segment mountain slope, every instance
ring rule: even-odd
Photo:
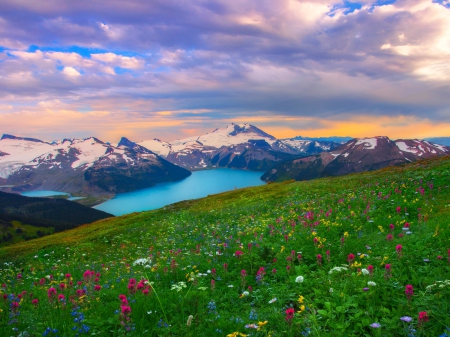
[[[368,138],[354,139],[332,151],[328,152],[324,152],[317,155],[285,162],[278,165],[265,173],[261,178],[263,181],[280,181],[289,179],[302,180],[308,180],[320,177],[335,176],[359,172],[376,170],[384,167],[403,164],[421,159],[450,154],[450,148],[436,144],[421,140],[399,140],[393,141],[386,137]]]
[[[0,301],[0,336],[10,336],[13,327],[23,335],[47,335],[76,336],[81,328],[96,336],[224,336],[231,335],[276,336],[363,336],[367,335],[404,336],[417,329],[424,336],[441,336],[450,324],[448,309],[450,302],[448,278],[450,267],[447,260],[448,240],[450,157],[444,157],[376,171],[304,182],[285,182],[233,191],[193,201],[182,202],[158,210],[109,219],[50,236],[0,249],[4,300]],[[10,325],[14,309],[20,310],[20,317]],[[419,326],[418,317],[428,317]]]
[[[56,232],[77,227],[78,226],[114,216],[111,214],[78,204],[78,203],[62,199],[52,198],[27,197],[11,193],[0,192],[0,219],[7,222],[17,220],[25,224],[42,227],[54,227]]]

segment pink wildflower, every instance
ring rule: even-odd
[[[421,313],[420,311],[418,316],[419,326],[424,325],[422,324],[426,322],[429,321],[429,316],[428,318],[427,312],[423,311]]]
[[[290,325],[292,322],[292,318],[293,320],[295,310],[293,308],[289,308],[285,310],[286,315],[285,319]]]
[[[408,300],[412,300],[411,299],[414,294],[413,290],[413,286],[409,284],[407,286],[406,284],[405,290],[405,294]]]
[[[347,255],[349,256],[348,257],[347,259],[348,263],[352,263],[354,261],[355,257],[355,255],[351,253]]]

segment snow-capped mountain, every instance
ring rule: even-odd
[[[422,140],[399,140],[393,141],[386,137],[367,138],[353,139],[341,146],[329,152],[323,152],[315,156],[310,156],[282,163],[276,166],[264,174],[261,179],[268,181],[279,181],[288,179],[305,180],[329,176],[335,176],[358,172],[375,170],[394,165],[400,165],[422,159],[450,154],[450,147],[448,147]]]
[[[0,140],[0,151],[5,154],[0,157],[0,185],[6,185],[9,191],[21,191],[37,189],[44,189],[83,194],[113,194],[148,187],[160,182],[178,180],[189,176],[190,172],[174,165],[147,149],[133,143],[127,145],[124,141],[116,147],[92,137],[84,139],[65,139],[61,141],[47,142],[35,139],[4,135]]]
[[[186,138],[168,143],[157,139],[143,141],[137,143],[164,157],[169,161],[175,164],[192,170],[216,167],[222,167],[241,168],[255,170],[266,170],[278,162],[303,155],[320,153],[336,147],[340,145],[333,142],[323,142],[307,140],[299,140],[294,138],[286,139],[277,139],[251,124],[236,124],[232,123],[224,128],[215,130],[204,135]]]

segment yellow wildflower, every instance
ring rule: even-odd
[[[304,298],[301,294],[298,299],[298,301],[301,305],[304,301]]]
[[[348,237],[349,236],[348,232],[344,232],[344,237]]]
[[[299,308],[299,309],[298,313],[302,313],[305,309],[305,305],[301,305]]]
[[[263,328],[263,326],[267,324],[268,322],[269,321],[265,321],[263,322],[259,322],[257,323],[259,327],[258,327],[257,331],[258,329],[258,331]]]
[[[227,337],[235,337],[242,336],[244,337],[248,335],[238,332],[233,332],[235,333],[228,334]]]

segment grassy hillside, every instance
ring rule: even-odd
[[[194,201],[183,202],[157,210],[108,219],[38,239],[0,248],[0,282],[3,299],[0,303],[0,336],[78,336],[95,334],[101,336],[435,336],[450,334],[450,233],[450,157],[445,157],[380,171],[305,182],[289,182],[233,191]]]

